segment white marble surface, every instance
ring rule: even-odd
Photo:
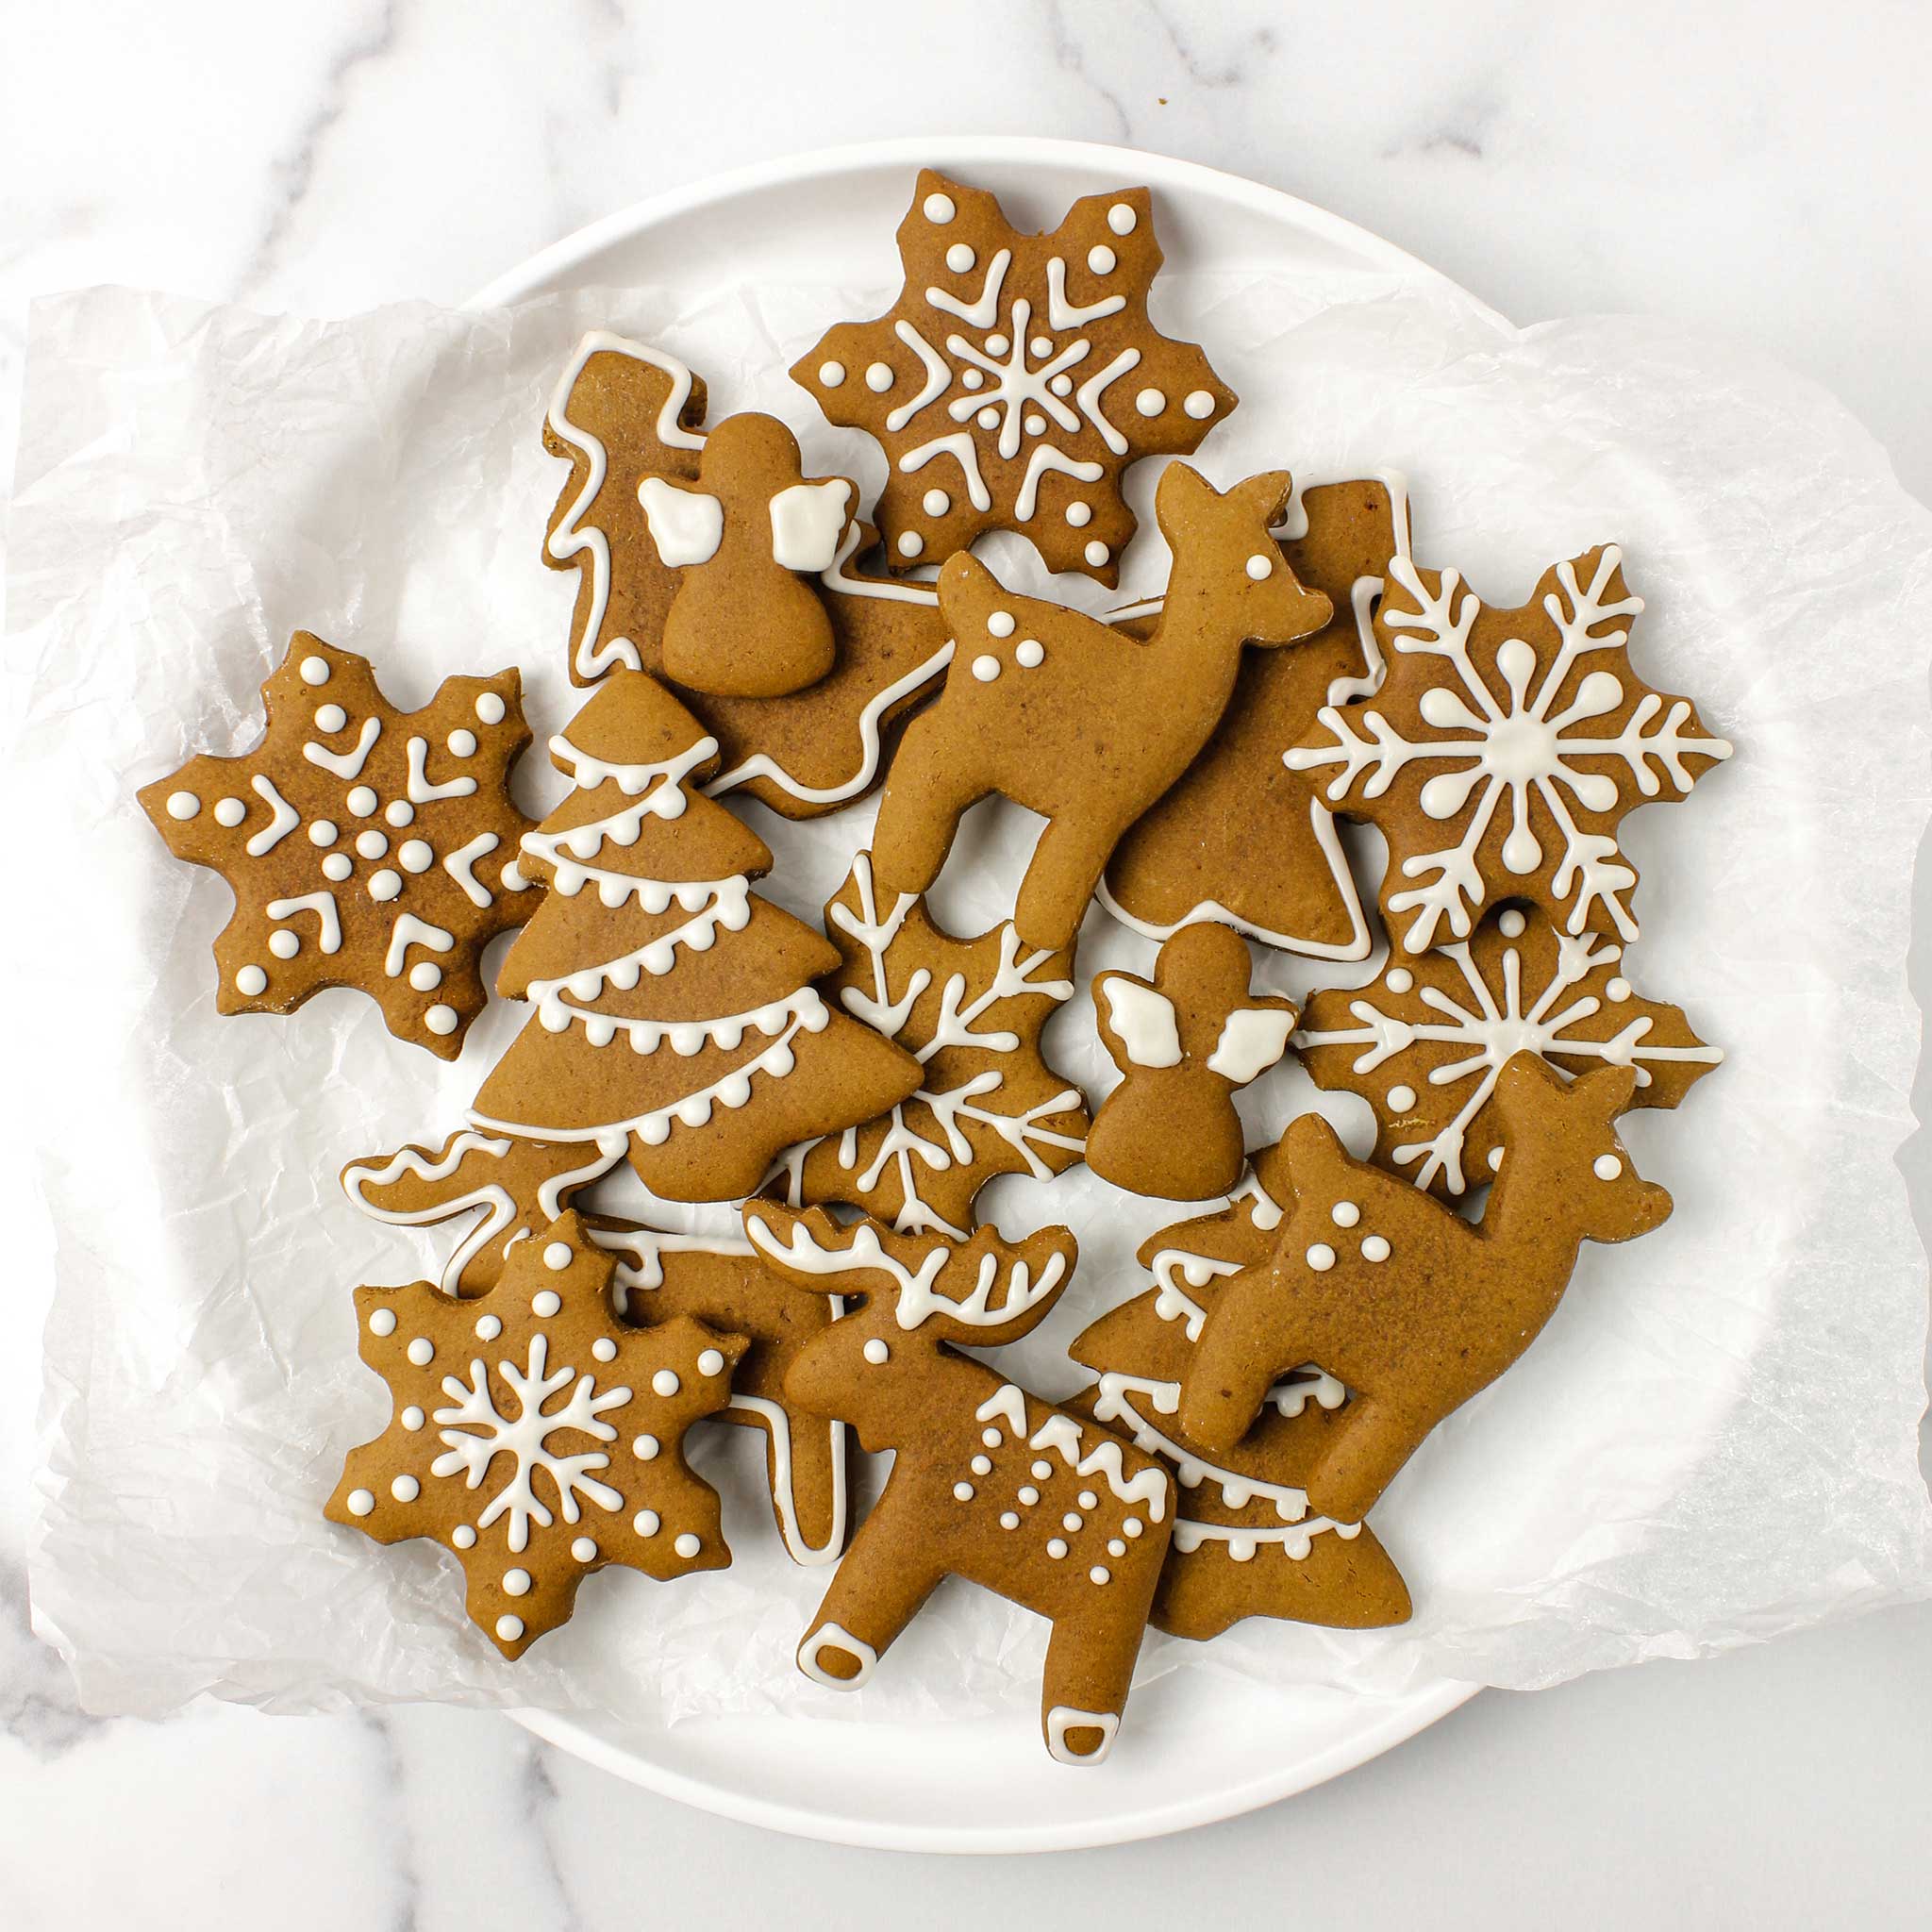
[[[1672,314],[1765,346],[1840,394],[1887,444],[1907,486],[1932,495],[1932,390],[1922,375],[1932,296],[1932,136],[1923,106],[1932,12],[1920,4],[1631,0],[1613,11],[1486,0],[1324,8],[1199,0],[712,8],[414,0],[322,7],[7,0],[0,19],[0,467],[9,463],[26,307],[36,291],[111,280],[327,313],[407,295],[454,302],[520,258],[617,205],[721,168],[828,142],[949,128],[1068,135],[1156,147],[1281,185],[1411,248],[1517,320],[1624,307]],[[21,1538],[36,1375],[25,1350],[0,1371],[0,1919],[8,1927],[663,1925],[727,1899],[741,1918],[806,1926],[954,1924],[983,1909],[1119,1927],[1274,1905],[1363,1924],[1924,1924],[1924,1848],[1932,1822],[1932,1612],[1922,1607],[1687,1670],[1655,1665],[1527,1698],[1486,1695],[1403,1751],[1293,1804],[1175,1841],[1047,1860],[953,1866],[799,1844],[702,1816],[603,1777],[492,1718],[434,1710],[291,1721],[218,1708],[156,1725],[88,1719],[27,1629]],[[9,1269],[0,1293],[13,1333],[37,1328],[43,1283]]]

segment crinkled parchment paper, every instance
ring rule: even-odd
[[[669,292],[610,291],[477,315],[406,306],[327,325],[110,289],[43,303],[35,314],[11,537],[8,807],[31,981],[12,1006],[13,1105],[33,1124],[58,1253],[31,1582],[39,1625],[70,1657],[90,1708],[157,1714],[202,1691],[289,1710],[399,1698],[606,1707],[648,1721],[755,1707],[932,1716],[1035,1702],[1044,1626],[975,1590],[948,1586],[859,1698],[834,1698],[796,1674],[791,1652],[824,1580],[782,1557],[749,1432],[701,1431],[738,1558],[730,1572],[667,1586],[613,1571],[590,1581],[574,1622],[510,1668],[465,1621],[454,1565],[426,1543],[383,1550],[319,1515],[345,1448],[381,1425],[387,1394],[356,1359],[351,1288],[436,1274],[454,1232],[412,1234],[362,1220],[335,1187],[343,1159],[448,1131],[525,1010],[492,1008],[450,1069],[391,1037],[359,995],[328,993],[290,1021],[216,1018],[208,942],[228,910],[221,882],[169,859],[133,795],[193,749],[242,750],[258,730],[257,687],[298,625],[372,656],[397,704],[420,705],[444,673],[521,664],[540,741],[572,708],[562,672],[575,577],[543,569],[538,548],[563,471],[538,441],[555,374],[585,327],[607,325],[684,353],[711,382],[714,414],[764,406],[800,430],[810,469],[880,478],[875,449],[820,422],[782,371],[829,317],[876,312],[884,290],[782,287],[681,303]],[[1517,603],[1547,562],[1614,538],[1647,604],[1636,660],[1740,746],[1687,805],[1640,813],[1626,830],[1642,870],[1641,977],[1731,1056],[1681,1109],[1625,1123],[1636,1162],[1678,1200],[1668,1226],[1630,1248],[1587,1250],[1564,1306],[1528,1357],[1428,1442],[1375,1515],[1418,1599],[1407,1628],[1346,1636],[1251,1620],[1208,1648],[1150,1638],[1143,1674],[1199,1660],[1260,1680],[1392,1690],[1436,1674],[1529,1688],[1611,1664],[1718,1650],[1926,1591],[1932,1544],[1918,1462],[1926,1267],[1895,1166],[1920,1027],[1904,978],[1912,858],[1926,819],[1932,516],[1902,494],[1874,443],[1826,396],[1740,348],[1642,319],[1586,319],[1514,333],[1453,299],[1333,273],[1279,283],[1172,277],[1157,307],[1172,332],[1206,341],[1244,402],[1202,458],[1218,481],[1285,463],[1310,481],[1397,469],[1412,482],[1417,555]],[[981,1202],[1009,1230],[1066,1219],[1084,1249],[1066,1304],[1009,1361],[1049,1394],[1078,1385],[1063,1346],[1094,1311],[1141,1289],[1133,1246],[1182,1209],[1122,1196],[1078,1169],[1053,1187],[1002,1180]],[[978,813],[937,895],[941,914],[974,930],[1006,910],[1033,826],[1001,807]],[[780,858],[767,892],[809,918],[869,834],[870,807],[801,829],[751,811]],[[1111,1080],[1083,996],[1051,1025],[1048,1053],[1098,1098]],[[1300,1070],[1281,1067],[1243,1096],[1254,1144],[1316,1101]],[[1152,954],[1095,909],[1078,976]],[[1166,566],[1149,518],[1126,590],[1157,587]],[[1016,587],[1041,585],[1029,552],[991,546]],[[1278,955],[1262,978],[1299,992],[1319,975]],[[562,789],[539,758],[521,781],[534,809]],[[675,1225],[724,1227],[725,1209],[681,1209]]]

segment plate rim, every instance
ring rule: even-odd
[[[460,305],[472,310],[511,306],[563,286],[590,260],[656,226],[705,208],[776,188],[888,167],[1008,165],[1106,170],[1143,179],[1151,187],[1205,194],[1276,222],[1288,222],[1371,264],[1455,298],[1502,329],[1514,325],[1443,273],[1379,236],[1288,192],[1190,159],[1116,144],[1050,137],[956,134],[901,137],[809,149],[708,175],[630,203],[578,228],[489,280]],[[1246,1815],[1353,1770],[1413,1737],[1474,1697],[1480,1684],[1442,1677],[1391,1698],[1359,1729],[1288,1765],[1191,1794],[1102,1817],[981,1827],[908,1824],[820,1809],[753,1794],[629,1750],[573,1711],[514,1707],[504,1714],[533,1736],[627,1782],[724,1818],[805,1839],[859,1848],[944,1854],[1026,1854],[1091,1848],[1158,1838]]]

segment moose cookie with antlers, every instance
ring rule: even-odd
[[[1068,1283],[1077,1248],[1066,1228],[1046,1228],[1012,1244],[986,1226],[966,1242],[894,1234],[870,1219],[841,1227],[822,1208],[800,1214],[759,1200],[744,1208],[745,1233],[768,1267],[801,1291],[845,1298],[848,1311],[800,1349],[784,1377],[789,1401],[852,1424],[865,1450],[897,1452],[887,1488],[858,1533],[797,1652],[805,1674],[832,1689],[857,1689],[944,1577],[963,1576],[1052,1622],[1044,1668],[1042,1726],[1049,1752],[1063,1763],[1098,1763],[1111,1748],[1174,1525],[1174,1482],[1161,1464],[1091,1420],[1052,1407],[958,1350],[1014,1342],[1039,1324]]]
[[[1296,1023],[1296,1007],[1285,997],[1249,994],[1250,959],[1245,941],[1224,924],[1185,926],[1160,948],[1152,983],[1120,972],[1101,974],[1092,984],[1101,1039],[1124,1075],[1094,1119],[1086,1145],[1087,1165],[1114,1184],[1142,1195],[1195,1201],[1228,1191],[1241,1177],[1244,1138],[1232,1095],[1281,1060]]]

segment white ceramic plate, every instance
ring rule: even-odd
[[[1021,1852],[1076,1848],[1159,1835],[1237,1815],[1318,1784],[1401,1742],[1473,1695],[1474,1686],[1441,1680],[1380,1701],[1316,1690],[1278,1692],[1197,1668],[1173,1672],[1135,1693],[1132,1721],[1104,1769],[1071,1772],[1047,1758],[1030,1713],[926,1725],[741,1716],[691,1722],[664,1730],[552,1712],[520,1712],[519,1721],[549,1741],[642,1786],[739,1820],[832,1841],[923,1852]],[[714,282],[726,263],[733,277],[813,278],[893,234],[919,165],[941,166],[1003,194],[1017,213],[1052,221],[1072,199],[1124,183],[1148,184],[1160,199],[1163,246],[1172,264],[1299,271],[1335,265],[1390,273],[1479,303],[1405,253],[1333,216],[1272,189],[1186,162],[1094,144],[1015,138],[941,138],[827,150],[723,175],[625,208],[545,250],[478,291],[471,307],[502,306],[568,288]]]

